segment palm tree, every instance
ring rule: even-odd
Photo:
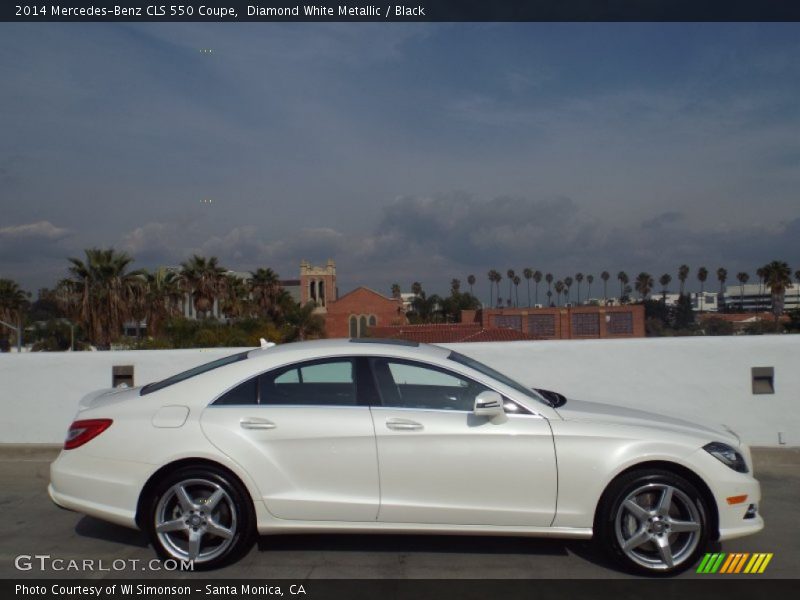
[[[193,255],[191,259],[181,264],[181,271],[180,276],[183,289],[192,296],[196,314],[205,319],[213,309],[215,301],[221,297],[224,291],[226,282],[225,277],[226,270],[218,265],[217,257],[206,258],[198,255]]]
[[[451,294],[454,295],[458,295],[460,292],[460,287],[461,283],[460,279],[454,278],[451,281]]]
[[[29,303],[27,294],[21,289],[15,281],[8,279],[0,279],[0,320],[17,328],[17,336],[22,336],[22,324],[24,312]],[[20,348],[22,344],[22,339],[17,339],[17,344]]]
[[[708,270],[704,267],[700,267],[698,270],[697,277],[700,283],[700,311],[702,314],[704,307],[704,286],[708,276]]]
[[[521,282],[521,278],[517,275],[516,274],[513,278],[513,283],[515,287],[515,306],[517,307],[519,306],[518,291],[518,287]]]
[[[417,281],[416,281],[412,283],[411,289],[412,293],[416,296],[420,296],[423,292],[423,289],[421,283]]]
[[[85,250],[85,261],[77,258],[69,258],[70,266],[68,270],[70,277],[59,284],[66,292],[60,297],[65,301],[64,310],[82,324],[90,340],[99,347],[109,348],[111,343],[119,338],[125,320],[131,317],[143,280],[143,271],[127,271],[134,259],[123,252],[117,252],[113,248],[105,249],[92,248]]]
[[[629,279],[628,275],[624,271],[620,271],[617,276],[617,278],[620,282],[620,302],[624,294],[624,290],[625,286],[629,283]]]
[[[724,296],[724,285],[727,279],[728,272],[725,268],[719,267],[716,272],[717,278],[720,284],[720,293],[719,291],[720,296]]]
[[[232,274],[227,274],[224,278],[224,293],[220,299],[220,313],[231,319],[239,319],[251,313],[252,301],[249,286],[247,281],[236,275]]]
[[[561,294],[564,290],[565,286],[564,282],[560,280],[558,280],[555,284],[555,288],[557,296],[557,301],[559,307],[561,304]]]
[[[397,283],[393,283],[391,287],[391,292],[392,298],[399,299],[401,298],[401,288],[399,284]]]
[[[551,288],[553,281],[554,277],[551,273],[547,273],[545,276],[545,281],[547,282],[548,286],[548,301],[549,299],[548,305],[552,304],[551,297],[552,297]]]
[[[756,310],[760,312],[761,307],[763,291],[764,281],[765,283],[766,272],[764,267],[761,267],[756,270],[756,274],[759,279],[759,290],[756,305]]]
[[[500,276],[499,272],[495,269],[491,269],[488,273],[488,278],[490,282],[490,301],[489,305],[492,309],[494,306],[494,288],[495,282],[499,282]],[[499,298],[499,283],[498,285],[498,300]]]
[[[292,331],[290,338],[301,341],[323,337],[325,333],[325,322],[323,317],[315,312],[316,304],[312,300],[302,306],[298,303],[288,312],[286,320]]]
[[[740,286],[740,309],[743,313],[744,309],[744,286],[749,280],[749,274],[745,272],[739,272],[736,277],[739,282]]]
[[[670,283],[673,278],[667,272],[660,277],[659,282],[662,287],[662,301],[666,302],[667,287]]]
[[[179,316],[181,312],[183,295],[180,288],[178,275],[175,271],[161,267],[154,272],[146,274],[145,299],[145,317],[148,331],[151,336],[156,337],[160,334],[164,324],[169,318]]]
[[[565,294],[565,298],[568,304],[570,301],[570,295],[569,297],[571,285],[573,284],[573,280],[572,277],[568,276],[564,279]]]
[[[587,286],[587,301],[591,299],[591,287],[594,280],[594,275],[590,274],[586,276]]]
[[[533,274],[533,279],[535,283],[535,299],[534,303],[538,306],[538,288],[543,276],[542,271],[536,270]]]
[[[680,295],[684,295],[685,283],[689,274],[690,270],[688,266],[684,264],[679,267],[678,272],[678,278],[680,282],[680,286],[679,291]]]
[[[476,278],[475,275],[471,274],[467,276],[467,282],[470,288],[470,295],[474,295],[473,292],[473,287],[476,282]]]
[[[649,273],[641,272],[637,277],[635,281],[635,289],[640,294],[640,298],[643,302],[648,297],[654,284],[653,277]]]
[[[575,280],[577,283],[577,304],[580,305],[581,303],[580,285],[584,279],[584,277],[583,273],[578,272],[575,276]]]
[[[526,279],[527,287],[527,291],[528,301],[527,306],[530,307],[531,305],[530,285],[530,281],[533,276],[533,270],[530,268],[525,268],[523,271],[524,278]]]
[[[794,273],[794,277],[796,282],[798,283],[797,288],[797,305],[799,309],[800,307],[800,270],[796,270]]]
[[[552,291],[548,289],[547,293],[546,294],[548,298],[548,302],[547,304],[548,306],[552,306]]]
[[[510,303],[512,296],[512,287],[515,275],[515,271],[512,269],[508,269],[507,272],[507,276],[509,280],[509,293],[508,298]]]
[[[260,268],[250,273],[251,277],[248,282],[253,301],[258,313],[262,316],[266,316],[275,320],[281,312],[278,300],[279,295],[282,289],[278,274],[270,268]]]
[[[607,271],[603,271],[601,274],[601,279],[603,280],[604,288],[604,302],[607,301],[607,282],[609,281],[610,277],[610,273]]]
[[[775,260],[764,266],[765,280],[766,286],[770,288],[771,293],[773,313],[776,323],[783,312],[786,288],[792,288],[792,282],[791,278],[792,274],[790,267],[786,262]]]

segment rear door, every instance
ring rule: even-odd
[[[255,480],[268,509],[274,516],[284,519],[338,521],[375,521],[380,500],[374,432],[369,407],[359,402],[359,394],[356,383],[357,360],[345,357],[298,363],[268,372],[244,382],[225,393],[203,412],[201,422],[204,432],[215,446],[241,464]]]

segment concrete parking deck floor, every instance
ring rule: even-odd
[[[263,537],[240,562],[209,574],[215,578],[267,578],[271,579],[346,578],[608,578],[629,577],[608,564],[587,542],[524,538],[378,535],[304,535]],[[46,492],[50,463],[59,451],[46,447],[0,446],[0,578],[54,577],[102,578],[107,577],[198,577],[204,574],[180,574],[144,570],[108,571],[22,571],[15,569],[15,558],[20,555],[46,555],[67,560],[101,559],[107,569],[115,559],[138,559],[141,566],[155,556],[143,534],[60,509],[51,504]],[[774,556],[762,578],[800,578],[800,525],[797,502],[800,497],[800,449],[754,449],[755,472],[762,485],[763,499],[761,507],[767,527],[757,535],[724,543],[717,552],[772,552]],[[680,577],[713,577],[687,572]]]

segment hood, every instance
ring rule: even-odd
[[[713,441],[720,441],[739,447],[741,442],[733,432],[724,430],[721,426],[717,428],[655,413],[614,405],[569,399],[564,405],[555,409],[562,418],[567,421],[573,421],[596,422],[652,428],[697,436]]]

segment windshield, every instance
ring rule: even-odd
[[[203,364],[160,381],[148,384],[141,388],[140,395],[145,395],[159,390],[214,369],[246,359],[250,352],[249,350],[244,352],[221,358],[208,363]]]
[[[492,378],[513,389],[537,401],[547,405],[552,406],[544,397],[531,388],[529,388],[488,366],[476,360],[462,354],[452,351],[448,358],[458,363],[469,367],[487,376]]]

